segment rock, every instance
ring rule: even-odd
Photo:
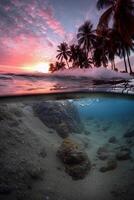
[[[130,148],[134,146],[134,140],[131,138],[126,138],[126,142],[127,144]]]
[[[65,171],[75,180],[81,179],[85,178],[85,177],[88,173],[91,167],[91,164],[89,159],[86,153],[86,152],[83,151],[78,144],[77,144],[70,139],[69,138],[65,138],[63,142],[59,148],[58,152],[57,150],[57,155],[64,164],[65,166]]]
[[[92,133],[88,130],[85,130],[84,133],[86,135],[90,135]]]
[[[124,135],[125,139],[126,138],[134,137],[134,130],[129,130],[131,131],[127,131]]]
[[[109,138],[108,142],[111,143],[116,143],[117,141],[116,137],[114,136],[113,136]]]
[[[105,172],[113,170],[117,168],[117,163],[116,159],[110,159],[109,161],[108,159],[106,166],[104,166],[100,168],[100,172]]]
[[[35,180],[43,180],[43,176],[45,171],[43,170],[45,169],[38,167],[40,168],[33,168],[35,167],[31,168],[30,170],[27,170],[27,172],[32,179]]]
[[[8,186],[8,185],[4,183],[0,183],[0,194],[5,195],[9,195],[13,190],[14,189],[10,187],[12,186]]]
[[[130,153],[131,155],[131,150],[130,149],[126,147],[127,148],[123,147],[116,153],[116,158],[119,160],[129,160],[131,158]]]
[[[97,155],[100,160],[105,160],[109,157],[109,153],[108,148],[104,147],[99,147],[98,152],[97,150]]]
[[[84,127],[82,123],[78,112],[75,106],[72,102],[66,101],[46,101],[44,102],[43,102],[36,104],[33,105],[33,110],[34,108],[35,113],[45,125],[49,128],[51,128],[57,131],[58,134],[63,138],[64,138],[68,137],[70,133],[82,133],[80,132],[84,131]]]
[[[45,147],[41,148],[41,149],[39,153],[39,155],[43,158],[45,158],[47,155]]]

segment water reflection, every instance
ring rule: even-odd
[[[10,76],[12,77],[8,77],[0,78],[0,94],[1,96],[8,95],[12,95],[16,94],[20,95],[24,94],[45,93],[68,92],[77,91],[90,92],[95,91],[102,92],[106,92],[127,93],[134,94],[134,81],[132,80],[128,81],[118,80],[104,81],[100,80],[97,81],[86,78],[74,78],[70,77],[66,78],[60,77],[45,77],[15,76]]]

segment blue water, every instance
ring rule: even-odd
[[[115,121],[116,120],[120,121],[124,120],[125,123],[125,120],[133,120],[134,118],[134,101],[133,99],[119,98],[115,97],[108,98],[102,97],[98,98],[86,99],[75,101],[75,103],[79,111],[81,118],[86,119],[91,118],[95,118],[99,120],[111,120]]]

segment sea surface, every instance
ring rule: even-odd
[[[61,76],[51,75],[28,75],[24,74],[20,75],[10,74],[1,74],[0,77],[0,96],[20,95],[31,94],[54,93],[71,92],[75,91],[82,92],[110,92],[123,93],[134,94],[134,79],[127,80],[119,79],[101,80],[97,80],[86,77]]]

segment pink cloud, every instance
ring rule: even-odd
[[[63,27],[59,21],[54,17],[54,13],[52,7],[48,7],[48,8],[41,10],[38,11],[38,15],[42,17],[46,22],[49,27],[50,28],[56,33],[60,35],[62,38],[65,34],[65,31]]]
[[[41,39],[32,36],[26,37],[23,35],[19,35],[21,36],[16,36],[13,41],[11,38],[6,38],[8,37],[3,38],[2,46],[4,46],[6,47],[2,55],[0,55],[0,64],[17,66],[21,66],[30,63],[28,64],[33,63],[41,61],[49,61],[52,56],[52,49],[54,44],[52,42],[49,38],[46,38],[42,41]]]
[[[55,14],[53,7],[49,4],[47,0],[22,0],[24,1],[16,0],[12,0],[5,6],[4,4],[0,5],[3,12],[0,13],[0,16],[3,20],[0,21],[0,64],[9,65],[13,65],[20,66],[27,63],[32,63],[36,61],[49,61],[55,58],[57,42],[59,41],[54,41],[58,34],[61,38],[61,39],[65,38],[66,34],[64,28],[60,22],[56,19]],[[50,31],[49,28],[56,34],[56,37],[53,37],[53,34],[48,35]],[[4,19],[2,13],[4,13]]]

